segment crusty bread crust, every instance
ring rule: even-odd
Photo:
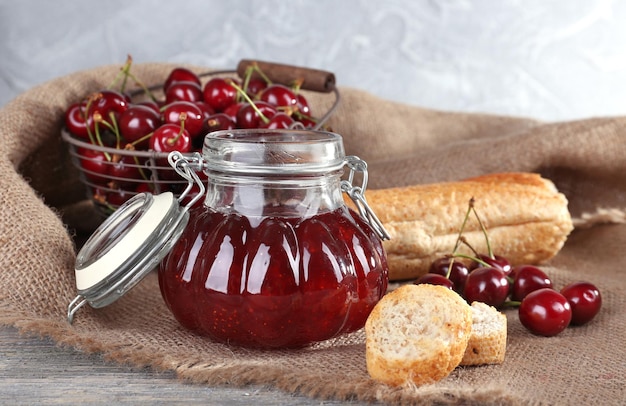
[[[491,364],[499,364],[503,362],[505,358],[507,342],[507,320],[506,315],[497,310],[495,307],[479,302],[473,302],[471,306],[472,312],[472,331],[462,360],[460,364],[464,366]]]
[[[490,242],[494,253],[506,257],[514,264],[538,264],[551,258],[559,252],[573,228],[566,197],[558,191],[552,182],[534,173],[496,173],[454,182],[417,185],[394,188],[367,190],[366,199],[391,236],[390,240],[384,242],[389,264],[389,276],[391,280],[404,280],[417,278],[427,272],[433,260],[452,251],[471,198],[475,201],[474,205],[488,231]],[[476,250],[486,253],[486,241],[478,223],[472,215],[465,228],[463,235]],[[462,253],[471,254],[466,248]]]
[[[409,384],[421,385],[438,381],[449,375],[460,363],[465,352],[471,331],[472,313],[470,306],[456,293],[442,286],[406,284],[385,295],[372,311],[365,325],[366,341],[366,363],[368,372],[373,379],[394,386]]]

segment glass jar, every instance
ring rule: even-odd
[[[260,348],[298,347],[361,329],[374,306],[386,292],[388,281],[387,262],[381,239],[385,236],[383,229],[369,210],[363,196],[367,175],[364,162],[355,157],[345,157],[341,136],[329,132],[298,130],[253,130],[214,131],[204,139],[202,166],[207,176],[207,189],[203,204],[190,208],[188,222],[180,237],[160,264],[158,274],[162,296],[176,319],[186,328],[220,342]],[[355,201],[360,212],[347,208],[342,191],[347,192]],[[358,171],[363,177],[363,187],[351,185]],[[348,179],[343,176],[346,164],[351,167]]]

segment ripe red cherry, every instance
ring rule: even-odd
[[[551,281],[547,275],[539,268],[531,265],[521,265],[513,268],[511,274],[513,278],[513,283],[511,289],[511,299],[515,301],[520,301],[531,292],[542,288],[552,288],[553,286]]]
[[[519,318],[520,322],[530,331],[534,334],[548,337],[557,335],[565,329],[570,323],[572,316],[572,310],[567,298],[560,293],[551,288],[542,288],[528,294],[522,301],[518,310]]]
[[[507,276],[510,275],[512,268],[510,262],[504,257],[497,255],[490,256],[486,254],[480,254],[476,256],[476,257],[490,266],[502,270]],[[479,267],[483,265],[475,261],[473,267],[475,268]]]
[[[252,98],[255,98],[259,93],[265,89],[268,85],[266,81],[260,78],[251,78],[248,83],[246,89],[244,89],[248,95]]]
[[[195,82],[185,81],[181,81],[179,82],[175,82],[170,85],[165,93],[165,103],[169,104],[176,101],[182,101],[195,102],[203,100],[203,91],[201,85]]]
[[[135,195],[135,193],[122,189],[117,189],[109,191],[105,194],[106,203],[112,206],[117,207],[121,206],[123,204],[128,200]]]
[[[203,100],[212,107],[216,112],[220,112],[230,105],[236,102],[238,92],[236,88],[232,86],[231,81],[224,78],[215,77],[211,79],[204,85],[203,92]]]
[[[243,102],[239,102],[237,103],[232,104],[225,109],[224,108],[223,113],[230,117],[231,120],[236,123],[237,119],[237,116],[238,112],[241,108],[242,107],[248,103]]]
[[[497,308],[502,306],[508,297],[510,285],[504,272],[498,268],[490,267],[479,267],[470,272],[466,280],[465,286],[463,291],[463,295],[468,303],[476,301],[482,302],[488,304]]]
[[[272,84],[262,91],[259,97],[259,99],[266,102],[276,106],[285,107],[293,107],[297,106],[298,101],[296,96],[294,92],[288,87],[284,85],[280,84]]]
[[[429,272],[445,276],[452,281],[457,292],[462,293],[464,289],[469,270],[467,266],[457,259],[455,259],[448,257],[442,257],[437,259],[430,265]],[[449,266],[452,261],[452,267]]]
[[[87,179],[95,184],[105,185],[109,180],[107,176],[109,163],[106,155],[102,152],[92,149],[82,148],[78,148],[77,152],[79,156],[79,163],[83,173]]]
[[[89,136],[87,127],[86,116],[86,102],[78,102],[69,106],[65,113],[65,125],[68,131],[74,135],[85,140],[89,140]],[[88,120],[93,128],[93,122],[92,118],[88,118]]]
[[[166,106],[162,113],[162,122],[179,125],[181,124],[181,118],[184,118],[184,127],[192,138],[199,136],[203,130],[204,114],[195,103],[187,101],[177,101],[171,103]]]
[[[310,106],[309,105],[308,100],[300,93],[296,94],[296,95],[298,111],[303,115],[310,116],[312,115]]]
[[[569,302],[572,312],[572,317],[571,324],[578,325],[582,325],[593,319],[599,313],[602,303],[602,301],[600,293],[596,286],[588,282],[581,281],[572,283],[561,289],[561,293]]]
[[[113,124],[110,114],[113,114],[116,120],[129,106],[126,96],[119,92],[111,90],[103,90],[91,96],[89,101],[87,103],[87,116],[92,118],[95,113],[99,113],[106,122]]]
[[[151,194],[155,193],[155,186],[151,183],[146,182],[142,182],[136,185],[135,192],[136,194],[143,193],[147,193]]]
[[[119,118],[118,127],[123,138],[130,143],[134,143],[145,137],[154,131],[161,123],[160,115],[151,107],[144,105],[131,105]],[[148,147],[148,138],[135,144],[135,148],[139,149]]]
[[[139,163],[135,159],[135,157],[128,155],[119,155],[115,154],[112,158],[111,162],[108,168],[108,174],[111,180],[121,188],[128,188],[132,186],[142,179]]]
[[[260,128],[264,122],[259,114],[258,115],[257,108],[266,119],[269,120],[277,113],[276,106],[266,102],[260,101],[255,102],[256,110],[252,104],[247,103],[242,106],[237,113],[237,119],[236,123],[238,128],[248,129],[253,128]]]
[[[195,73],[188,69],[183,67],[175,67],[169,74],[164,83],[163,88],[164,91],[167,91],[171,84],[177,82],[194,82],[200,85],[201,81],[199,77]]]
[[[215,114],[215,110],[209,105],[205,102],[201,100],[202,101],[196,101],[194,104],[199,107],[201,111],[203,114],[204,119],[205,119],[214,114]]]
[[[145,106],[153,110],[154,110],[159,116],[161,112],[160,110],[161,106],[162,105],[158,104],[163,102],[156,103],[158,102],[151,100],[147,100],[137,103],[134,104],[136,105],[140,105]]]
[[[178,151],[183,153],[191,151],[191,138],[188,131],[181,128],[181,126],[176,124],[168,123],[160,126],[153,134],[150,138],[150,149],[155,150],[153,151],[168,153],[174,151]]]
[[[259,125],[263,128],[274,129],[286,129],[290,128],[295,121],[292,117],[282,112],[277,112],[274,116],[270,118],[268,123],[262,123]]]
[[[205,121],[205,132],[210,132],[220,130],[230,130],[235,128],[235,123],[227,114],[223,113],[217,113],[208,117]]]
[[[426,273],[417,279],[414,283],[415,285],[424,284],[439,285],[447,287],[451,290],[455,290],[454,287],[454,283],[449,279],[442,275],[433,273]]]
[[[304,116],[300,116],[299,115],[298,120],[302,125],[303,127],[308,128],[314,128],[317,124],[317,123],[313,118]]]

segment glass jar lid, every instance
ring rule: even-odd
[[[182,207],[172,193],[166,192],[158,195],[141,193],[128,200],[103,222],[82,247],[76,257],[75,272],[77,295],[68,307],[68,322],[72,322],[75,312],[86,303],[95,308],[103,307],[118,299],[133,287],[158,265],[179,238],[189,219],[188,211]]]
[[[319,174],[341,170],[345,163],[345,154],[342,138],[339,134],[323,131],[301,130],[237,129],[211,132],[204,140],[203,153],[206,169],[210,171],[268,176],[277,175],[287,175],[295,173],[306,174]]]

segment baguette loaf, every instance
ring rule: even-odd
[[[366,364],[368,372],[373,379],[395,387],[407,384],[419,385],[433,383],[446,377],[460,364],[466,349],[472,328],[472,312],[470,307],[456,292],[441,286],[424,284],[418,285],[406,284],[388,293],[379,301],[370,314],[365,325],[366,343]]]
[[[467,179],[462,181],[368,190],[366,194],[367,201],[392,238],[383,243],[388,256],[390,280],[400,280],[415,279],[427,272],[433,260],[452,252],[471,199],[475,201],[474,206],[487,230],[493,253],[506,257],[513,264],[535,264],[548,260],[558,253],[573,227],[566,197],[558,191],[552,182],[535,173],[499,173]],[[483,254],[487,251],[485,238],[475,217],[471,215],[462,234],[472,247]],[[460,252],[469,255],[473,254],[465,246]]]
[[[481,302],[473,302],[471,306],[472,314],[472,328],[470,337],[463,357],[460,363],[463,366],[491,364],[499,364],[503,362],[505,357],[507,341],[507,320],[506,316],[494,307]]]

